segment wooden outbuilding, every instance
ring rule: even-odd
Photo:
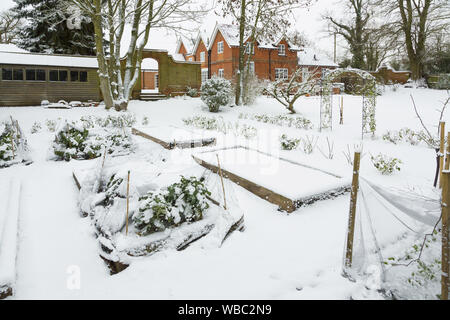
[[[29,53],[23,52],[10,52],[0,51],[0,106],[33,106],[40,105],[43,100],[47,100],[51,102],[56,102],[60,100],[71,101],[101,101],[101,96],[97,71],[97,61],[96,57],[62,55]]]

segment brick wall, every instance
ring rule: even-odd
[[[405,84],[408,80],[410,77],[411,73],[408,71],[396,71],[386,67],[382,67],[377,70],[377,72],[370,72],[379,82],[386,83],[390,82],[394,83],[398,83]]]

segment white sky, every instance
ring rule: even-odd
[[[296,19],[295,28],[304,33],[319,51],[322,51],[332,57],[333,53],[333,37],[329,37],[326,33],[326,25],[321,19],[321,15],[327,11],[332,12],[337,15],[339,4],[339,0],[317,0],[309,9],[299,9],[294,13]],[[222,21],[222,17],[217,17],[212,10],[205,19],[204,25],[215,27],[214,26],[217,19],[220,23]],[[0,0],[0,11],[11,8],[14,4],[13,0]],[[343,39],[338,39],[338,56],[344,51],[339,44]]]

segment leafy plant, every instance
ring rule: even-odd
[[[36,121],[37,122],[34,122],[31,128],[31,134],[34,134],[39,132],[40,130],[41,132],[42,127],[41,123]]]
[[[299,146],[301,139],[292,138],[288,138],[286,134],[283,134],[280,138],[281,148],[284,150],[293,150],[297,148]]]
[[[402,164],[402,161],[397,158],[390,157],[381,153],[376,156],[371,156],[371,160],[375,168],[379,171],[384,175],[389,175],[396,171],[400,171],[400,164]]]
[[[186,178],[182,176],[180,181],[171,185],[165,190],[161,190],[158,192],[150,192],[139,199],[139,211],[133,217],[134,226],[139,230],[141,235],[146,235],[173,227],[179,226],[182,222],[194,222],[202,219],[204,211],[210,207],[206,200],[206,196],[211,194],[205,186],[202,179],[198,179],[194,177]]]
[[[195,88],[187,87],[186,90],[186,94],[190,97],[198,97],[198,90]]]

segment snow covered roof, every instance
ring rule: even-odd
[[[310,48],[306,48],[302,51],[298,52],[298,64],[301,66],[312,66],[333,67],[338,67],[338,65],[330,59],[324,55],[318,53],[312,49]]]
[[[14,44],[0,44],[0,51],[9,52],[20,52],[24,53],[29,52],[25,50],[18,47]]]
[[[207,48],[209,45],[209,38],[208,38],[206,29],[203,30],[199,30],[194,46],[193,46],[191,51],[189,51],[188,55],[194,55],[200,43],[201,40]]]
[[[207,49],[211,49],[212,44],[218,32],[220,31],[228,45],[231,47],[239,47],[239,29],[237,25],[227,24],[217,24],[210,39],[209,48]],[[261,37],[258,38],[258,47],[265,49],[277,50],[279,44],[285,37],[283,36],[278,39],[279,40],[274,42],[268,39]],[[301,50],[298,46],[292,45],[288,40],[289,50],[294,51],[299,51]],[[250,38],[247,36],[244,41],[245,42]]]
[[[90,68],[98,68],[98,65],[96,57],[84,56],[73,56],[67,55],[47,54],[34,53],[22,52],[10,52],[0,51],[0,64],[19,65],[51,66],[60,67],[67,67]]]

